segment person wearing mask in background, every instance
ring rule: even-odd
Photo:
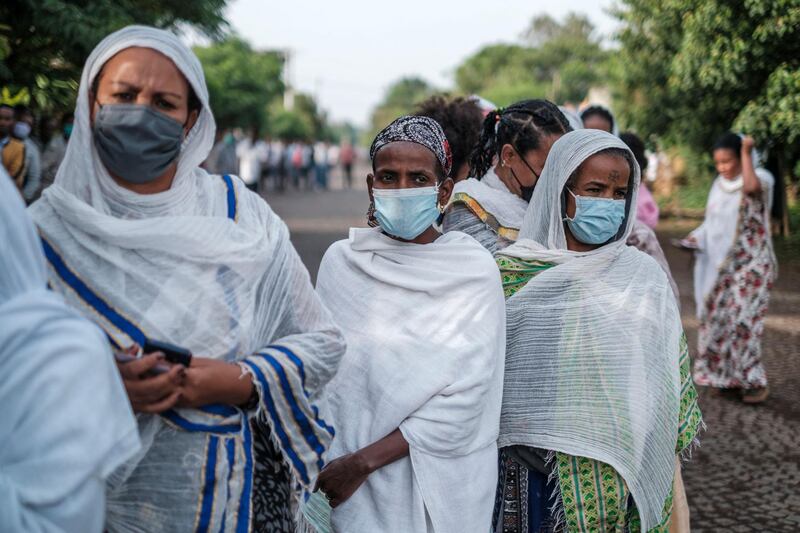
[[[617,135],[618,129],[613,113],[606,107],[599,105],[593,105],[586,108],[581,112],[580,116],[585,129],[596,129]]]
[[[62,117],[60,123],[60,131],[55,131],[42,154],[42,173],[41,186],[39,194],[53,183],[58,169],[65,155],[67,143],[71,134],[73,126],[73,113],[65,113]]]
[[[639,189],[639,195],[637,201],[636,218],[627,241],[628,245],[633,246],[654,258],[664,271],[667,276],[680,308],[680,302],[679,289],[672,275],[670,267],[662,248],[654,231],[655,223],[658,219],[658,207],[645,184],[644,175],[648,165],[648,160],[645,154],[645,146],[639,137],[632,133],[626,131],[618,137],[630,148],[641,170],[642,177]]]
[[[60,296],[47,289],[47,272],[38,235],[6,171],[0,165],[0,241],[4,249],[0,256],[0,371],[3,380],[0,389],[0,532],[38,532],[99,533],[104,530],[106,501],[105,482],[116,468],[136,454],[140,447],[136,421],[128,401],[107,340],[100,329],[68,307]]]
[[[652,258],[624,244],[635,219],[636,197],[641,178],[633,154],[619,138],[602,131],[583,129],[563,135],[553,146],[521,228],[519,241],[496,254],[507,299],[507,352],[499,443],[503,457],[500,487],[502,493],[498,532],[537,533],[541,531],[663,533],[670,531],[688,532],[688,511],[685,506],[679,458],[688,454],[702,425],[680,314],[666,276]]]
[[[250,190],[257,192],[260,190],[260,181],[262,170],[262,166],[267,163],[268,153],[268,148],[265,142],[261,139],[257,128],[252,128],[249,136],[239,141],[236,147],[236,153],[239,164],[239,176]]]
[[[318,489],[330,502],[334,532],[488,533],[496,488],[498,460],[497,443],[505,342],[505,313],[501,288],[492,256],[472,238],[458,231],[441,235],[434,225],[452,190],[452,160],[442,127],[428,117],[408,116],[397,119],[377,135],[370,150],[374,170],[366,179],[372,206],[371,228],[352,228],[349,239],[333,243],[321,262],[316,290],[344,332],[348,347],[327,395],[336,432],[329,463],[319,476]]]
[[[110,485],[106,527],[108,531],[294,531],[293,507],[313,483],[333,434],[314,405],[345,351],[342,337],[312,289],[308,273],[290,242],[288,229],[262,198],[248,190],[236,176],[211,175],[199,166],[212,148],[215,126],[202,67],[194,53],[173,33],[149,27],[132,25],[103,38],[86,61],[78,90],[73,133],[55,182],[29,210],[40,232],[53,290],[103,328],[111,342],[131,358],[117,365],[137,418],[145,449],[117,472]],[[149,347],[153,340],[178,346],[174,351]],[[195,355],[176,359],[183,348]]]
[[[4,103],[0,105],[0,154],[2,157],[2,164],[21,194],[23,193],[24,182],[26,173],[26,144],[12,136],[14,125],[14,109],[10,106]]]
[[[770,227],[770,214],[774,176],[756,162],[754,139],[727,132],[717,140],[713,148],[713,156],[718,174],[712,185],[702,225],[691,233],[687,240],[695,247],[694,289],[697,315],[700,321],[698,340],[698,353],[695,359],[694,378],[698,385],[724,389],[738,389],[745,403],[760,403],[768,398],[767,375],[761,359],[761,341],[771,288],[777,275],[777,262],[773,249]]]
[[[42,167],[41,152],[39,147],[32,137],[32,133],[34,124],[34,116],[30,109],[26,106],[20,104],[14,107],[14,116],[13,137],[25,143],[25,175],[23,181],[22,195],[27,204],[30,204],[37,196],[41,188],[41,179]]]
[[[415,114],[419,116],[426,116],[435,120],[440,124],[445,133],[451,148],[453,160],[453,171],[452,178],[455,184],[468,178],[469,170],[469,158],[473,149],[479,141],[484,115],[476,100],[462,97],[448,99],[442,96],[434,96],[423,102],[417,108]]]
[[[553,142],[571,129],[565,117],[554,104],[546,100],[525,100],[488,114],[484,120],[481,134],[470,160],[470,178],[457,183],[443,220],[444,232],[461,231],[470,235],[493,253],[515,241],[535,185]]]

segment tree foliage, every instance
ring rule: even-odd
[[[697,150],[707,150],[719,133],[734,126],[754,136],[761,145],[768,145],[783,158],[797,158],[800,133],[800,0],[623,0],[623,6],[616,15],[625,23],[619,38],[621,43],[618,96],[625,104],[621,109],[627,122],[643,132],[657,136],[667,144],[692,146]]]
[[[281,78],[283,67],[283,59],[281,54],[277,52],[253,50],[247,42],[235,35],[206,47],[195,47],[194,51],[200,60],[203,66],[210,95],[210,102],[217,122],[220,127],[240,127],[261,129],[265,123],[267,110],[272,101],[283,93],[284,88]]]
[[[49,112],[71,108],[83,63],[95,45],[109,33],[127,25],[137,23],[176,30],[189,25],[212,37],[220,36],[227,26],[222,14],[227,0],[204,0],[196,1],[174,0],[147,1],[137,0],[3,0],[0,5],[0,87],[8,87],[15,92],[25,88],[30,93],[33,104],[43,111]]]
[[[291,141],[331,140],[334,136],[325,113],[320,110],[315,99],[310,95],[303,93],[296,93],[294,97],[294,104],[292,110],[287,110],[281,105],[273,105],[270,111],[267,129],[268,133],[274,137]]]
[[[415,77],[407,77],[399,80],[389,87],[381,103],[373,110],[369,128],[365,133],[365,142],[369,143],[376,134],[393,120],[401,116],[412,112],[419,103],[435,93],[434,88],[421,78]]]
[[[590,87],[603,80],[607,55],[594,34],[594,27],[584,15],[569,14],[562,23],[547,15],[535,17],[523,35],[519,44],[497,44],[486,46],[468,58],[457,68],[455,76],[457,86],[460,91],[469,94],[476,93],[500,105],[506,105],[525,98],[546,97],[559,102],[579,102],[584,99]]]

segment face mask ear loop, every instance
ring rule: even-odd
[[[535,170],[531,167],[527,161],[516,147],[512,145],[513,148],[523,162],[536,178],[538,183],[538,179],[540,178],[540,174],[537,174]]]
[[[566,186],[562,195],[562,222],[573,220],[577,217],[578,213],[578,197]],[[575,217],[570,218],[567,214],[566,195],[567,192],[572,195],[575,201],[576,208],[575,213]]]

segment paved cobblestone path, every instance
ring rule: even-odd
[[[772,396],[760,406],[746,406],[734,395],[717,395],[706,389],[699,389],[700,401],[707,429],[701,436],[701,446],[694,452],[692,461],[685,466],[684,475],[692,517],[693,533],[742,532],[800,532],[800,251],[789,252],[779,245],[779,279],[772,293],[763,342],[765,362]],[[332,242],[346,237],[349,226],[363,225],[367,202],[366,192],[361,188],[352,191],[340,190],[325,192],[293,192],[267,197],[273,208],[289,225],[295,245],[314,279],[323,253]],[[691,255],[668,245],[670,238],[684,236],[697,222],[664,222],[659,235],[681,292],[682,313],[691,348],[696,346],[697,330],[692,293]]]

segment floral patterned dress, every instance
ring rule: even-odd
[[[771,241],[765,195],[750,195],[742,194],[735,238],[726,258],[719,269],[715,284],[705,299],[700,317],[698,352],[694,369],[694,380],[699,385],[726,388],[752,389],[766,387],[767,377],[761,359],[761,342],[770,292],[777,272],[777,268]]]
[[[579,533],[600,532],[639,533],[641,529],[639,516],[629,489],[623,478],[609,465],[593,459],[544,450],[536,450],[546,455],[546,472],[530,469],[520,463],[505,450],[500,451],[500,471],[495,518],[495,532],[500,533]],[[702,417],[697,400],[697,393],[691,378],[691,365],[686,337],[681,338],[679,362],[681,387],[678,437],[675,450],[677,455],[686,454],[693,444],[702,425]],[[506,299],[516,293],[535,276],[554,265],[536,261],[526,261],[499,255],[497,259]],[[665,503],[662,522],[649,533],[668,533],[673,501],[671,493]]]

